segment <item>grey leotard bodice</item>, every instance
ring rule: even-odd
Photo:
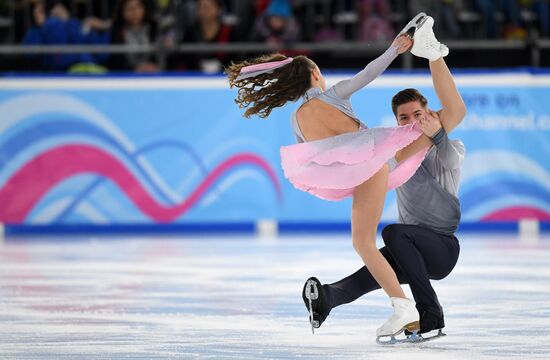
[[[325,91],[317,87],[310,88],[303,96],[302,104],[314,98],[317,98],[322,101],[333,106],[358,122],[361,128],[367,128],[353,111],[350,99],[351,95],[371,82],[381,74],[398,55],[397,46],[391,46],[387,51],[371,62],[361,71],[351,78],[339,82]],[[298,125],[296,115],[297,109],[291,114],[291,127],[298,142],[305,142],[305,139]]]

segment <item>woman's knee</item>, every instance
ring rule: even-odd
[[[360,237],[358,236],[353,236],[352,239],[352,243],[354,248],[357,253],[362,254],[367,254],[367,255],[373,251],[377,250],[376,244],[376,240],[377,239],[373,238],[372,239],[367,236]]]

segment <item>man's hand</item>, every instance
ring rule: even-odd
[[[420,117],[419,124],[421,129],[425,135],[431,138],[442,128],[442,126],[439,115],[438,113],[432,110],[428,110],[425,117]]]

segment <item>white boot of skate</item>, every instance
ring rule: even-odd
[[[412,300],[406,298],[390,297],[394,309],[394,313],[381,327],[377,329],[377,337],[386,336],[393,336],[399,334],[406,329],[412,332],[420,330],[419,319],[419,314]]]
[[[430,61],[434,61],[440,58],[448,55],[449,51],[448,47],[437,40],[433,31],[434,18],[427,16],[423,25],[415,31],[413,39],[414,41],[411,53],[416,56],[428,59]]]

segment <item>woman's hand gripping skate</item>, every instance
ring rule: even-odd
[[[398,48],[397,50],[399,55],[411,49],[413,42],[412,38],[407,34],[403,34],[399,36],[392,42],[392,46],[397,46]]]

